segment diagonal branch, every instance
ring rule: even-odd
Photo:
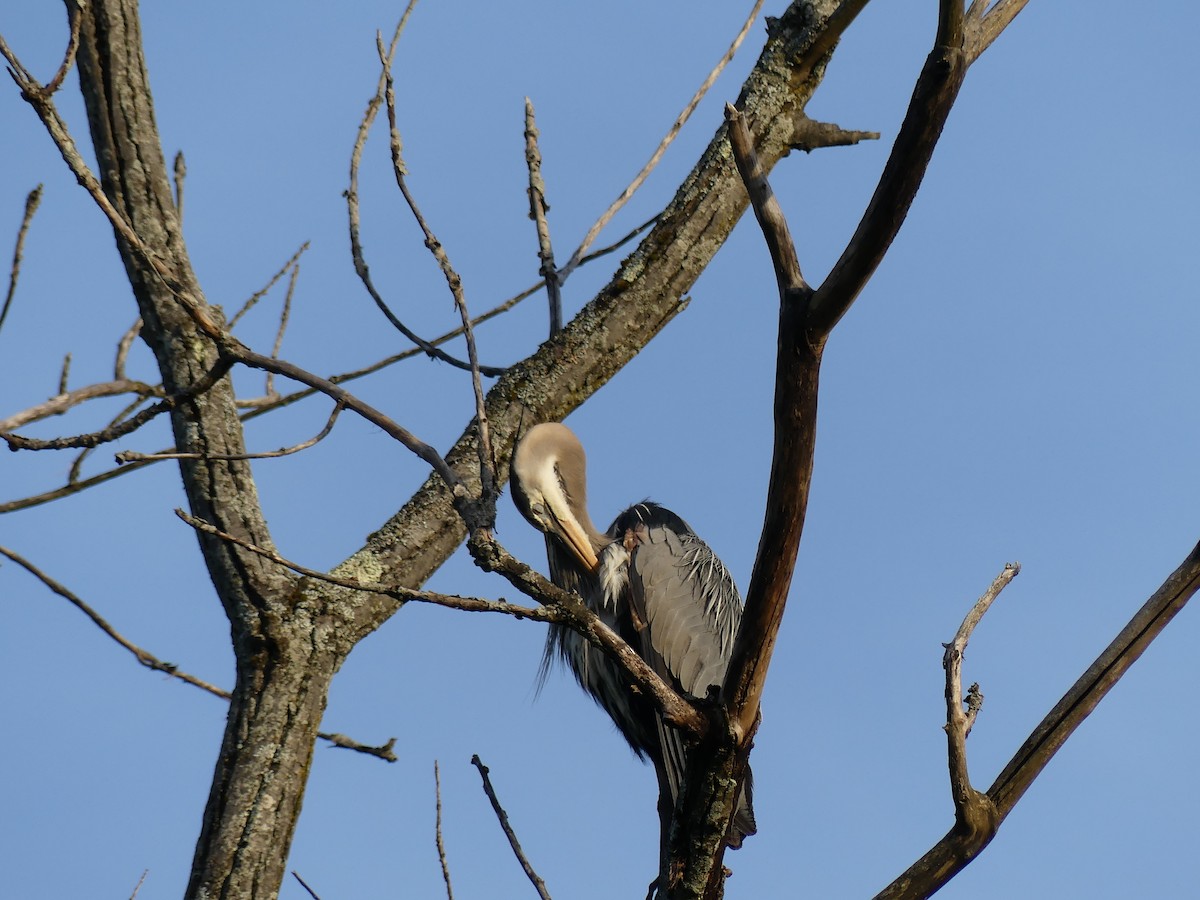
[[[340,402],[335,404],[326,423],[318,434],[298,444],[271,451],[256,453],[205,455],[197,453],[178,453],[172,452],[145,454],[134,451],[124,451],[115,455],[118,463],[157,461],[171,459],[200,459],[245,460],[277,458],[294,454],[310,448],[321,441],[330,434],[344,405]]]
[[[0,432],[8,431],[55,416],[62,415],[71,409],[93,399],[120,396],[131,393],[139,398],[139,402],[148,397],[162,397],[162,386],[153,386],[143,382],[119,378],[118,380],[90,385],[57,395],[41,403],[0,420]]]
[[[501,826],[519,863],[542,900],[552,900],[543,881],[537,874],[528,860],[510,823],[506,812],[501,805],[491,784],[488,767],[483,764],[479,756],[476,754],[471,757],[471,762],[478,770],[481,776],[483,787]]]
[[[985,10],[988,4],[973,0],[972,5],[968,10],[966,17],[967,38],[966,47],[969,63],[974,61],[990,46],[1025,7],[1029,0],[998,0],[990,9]]]
[[[594,223],[559,274],[560,285],[584,261],[585,255],[600,233],[612,219],[628,202],[649,176],[721,73],[736,54],[761,10],[764,0],[757,0],[730,46],[680,113],[647,162],[630,183]]]
[[[971,61],[963,51],[962,0],[941,0],[937,39],[918,78],[907,112],[875,191],[850,242],[812,299],[808,327],[815,336],[827,336],[858,296],[879,265],[903,223],[921,184],[949,113],[956,99]]]
[[[110,623],[85,601],[64,585],[53,578],[16,552],[0,545],[0,554],[15,562],[36,578],[47,588],[73,605],[82,612],[105,634],[135,657],[140,664],[154,671],[158,671],[226,700],[231,697],[228,692],[181,670],[173,663],[165,662],[131,642],[116,630]]]
[[[43,185],[39,184],[27,195],[22,221],[18,231],[10,272],[9,283],[4,302],[0,309],[0,329],[2,329],[14,298],[23,257],[24,243],[34,215],[40,203],[43,192]]]
[[[434,342],[426,341],[411,330],[395,315],[375,286],[371,278],[362,247],[358,179],[361,157],[371,127],[392,88],[390,68],[399,39],[417,0],[410,0],[393,34],[389,47],[384,51],[381,36],[377,34],[377,45],[382,67],[375,94],[369,102],[359,126],[351,156],[349,187],[344,195],[347,201],[351,253],[356,272],[375,304],[392,325],[427,355],[461,369],[470,370],[469,364],[439,349]],[[393,124],[391,131],[393,161],[399,158],[399,135]],[[504,369],[495,367],[483,367],[483,374],[494,376],[501,374]]]
[[[229,692],[182,670],[176,664],[165,661],[130,641],[119,632],[89,604],[72,591],[16,552],[0,545],[0,554],[21,566],[54,593],[62,597],[82,612],[105,634],[135,657],[139,663],[151,670],[161,672],[175,679],[191,685],[226,701],[232,699]],[[378,747],[363,744],[344,735],[321,732],[317,735],[334,746],[378,757],[390,762],[398,761],[393,751],[395,738]]]
[[[990,820],[983,827],[963,828],[958,824],[877,896],[876,900],[914,900],[930,896],[977,857],[1013,808],[1061,747],[1200,587],[1200,544],[1198,544],[1034,730],[982,798],[988,807]]]
[[[116,422],[99,431],[80,435],[44,440],[25,437],[9,431],[0,430],[0,438],[8,443],[10,450],[55,450],[75,448],[89,448],[118,439],[131,433],[162,413],[177,409],[180,405],[207,392],[228,373],[233,361],[227,358],[219,361],[207,374],[193,385],[170,396],[126,419]],[[70,396],[61,393],[60,397]],[[204,458],[200,455],[191,458]]]

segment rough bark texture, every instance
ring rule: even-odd
[[[189,896],[226,897],[273,896],[278,890],[330,681],[348,647],[330,645],[315,614],[295,607],[294,579],[259,556],[202,533],[200,545],[215,588],[230,620],[238,671],[230,711],[188,891]],[[85,7],[79,61],[80,79],[104,192],[156,260],[157,266],[119,237],[117,242],[144,324],[142,335],[154,354],[167,391],[173,392],[199,381],[217,362],[216,348],[202,334],[178,297],[182,293],[210,313],[185,251],[156,127],[134,0],[104,0]],[[181,475],[191,512],[221,529],[264,547],[272,545],[247,462],[182,460]],[[175,441],[179,450],[209,454],[237,454],[246,452],[229,378],[178,408],[171,414]]]
[[[200,544],[218,595],[230,620],[237,665],[237,681],[187,893],[195,897],[273,897],[279,888],[330,680],[356,641],[384,622],[399,606],[394,600],[294,578],[265,560],[215,537],[200,533]],[[218,363],[218,349],[197,325],[189,307],[220,323],[218,311],[208,306],[187,257],[155,123],[135,0],[95,0],[84,9],[79,71],[104,192],[152,257],[116,235],[119,247],[167,392],[193,384]],[[651,340],[682,307],[683,297],[728,236],[747,204],[722,128],[657,224],[606,287],[558,336],[504,376],[489,392],[487,404],[497,456],[505,470],[519,423],[561,418],[589,397]],[[767,45],[738,101],[756,126],[760,156],[769,168],[795,145],[814,146],[802,108],[819,82],[829,47],[805,56],[835,0],[796,2],[771,28]],[[338,571],[393,586],[419,586],[445,561],[466,534],[441,481],[432,479]],[[192,514],[263,548],[272,545],[247,462],[183,460],[181,473]],[[243,439],[228,378],[180,408],[171,417],[177,448],[207,455],[243,453]],[[474,426],[469,426],[448,459],[471,489],[479,484]],[[845,143],[834,134],[816,140],[816,145]]]
[[[745,210],[747,200],[722,126],[655,226],[600,293],[557,336],[503,376],[488,393],[487,411],[503,479],[519,424],[562,419],[600,388],[657,334],[681,308],[683,298],[722,245]],[[811,140],[812,132],[802,110],[823,76],[827,54],[813,60],[808,51],[837,0],[814,0],[794,3],[780,19],[771,21],[768,41],[737,102],[751,120],[760,159],[768,171],[795,146]],[[441,480],[431,477],[404,507],[369,539],[368,543],[342,565],[348,569],[392,573],[400,586],[417,587],[443,563],[466,535]],[[478,481],[474,429],[469,426],[447,457],[460,476],[475,489]],[[821,145],[837,143],[837,135],[829,135]]]

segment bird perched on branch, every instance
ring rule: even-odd
[[[657,504],[643,501],[623,511],[604,534],[594,528],[586,507],[586,455],[577,437],[565,425],[550,423],[536,425],[523,436],[513,455],[510,480],[514,502],[526,520],[545,534],[551,581],[578,594],[585,604],[626,641],[674,689],[687,697],[701,699],[723,682],[742,612],[742,602],[729,571],[681,517]],[[556,657],[564,659],[582,686],[610,717],[637,755],[653,764],[660,784],[659,813],[665,839],[686,766],[687,750],[680,732],[665,724],[653,703],[643,693],[633,690],[619,666],[570,628],[552,623],[549,629],[542,674]],[[725,843],[735,849],[756,829],[752,803],[749,769]]]

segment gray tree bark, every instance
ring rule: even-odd
[[[198,537],[211,578],[230,621],[238,674],[188,889],[189,897],[274,897],[279,890],[330,682],[355,643],[387,620],[400,606],[392,599],[301,579],[226,540],[201,532]],[[219,365],[221,355],[197,316],[221,326],[219,312],[208,305],[188,259],[157,131],[135,0],[93,0],[82,11],[79,75],[104,193],[140,241],[140,248],[115,228],[118,246],[167,392],[193,386]],[[503,478],[519,422],[560,419],[584,402],[658,333],[682,306],[684,296],[730,233],[748,203],[721,129],[654,227],[605,288],[560,334],[500,379],[486,397],[494,447]],[[805,0],[772,22],[768,41],[738,101],[755,128],[759,157],[768,168],[793,149],[844,142],[835,129],[812,129],[802,110],[821,78],[834,39],[822,27],[836,0]],[[171,415],[177,448],[206,458],[181,461],[180,472],[192,514],[237,537],[266,548],[273,546],[248,463],[211,459],[245,452],[229,377],[222,377],[213,388],[178,406]],[[432,478],[336,572],[391,586],[418,587],[447,559],[467,534],[443,481]],[[479,487],[475,427],[469,424],[447,459],[471,491]]]

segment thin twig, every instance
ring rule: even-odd
[[[184,671],[173,663],[167,662],[130,641],[119,632],[102,616],[84,600],[19,554],[8,548],[0,545],[0,553],[25,569],[51,591],[65,599],[86,615],[103,632],[132,655],[145,667],[162,673],[227,701],[232,698],[229,692]],[[395,738],[380,746],[366,745],[340,734],[320,732],[317,736],[336,746],[373,756],[395,763],[397,758],[393,751]]]
[[[180,670],[175,664],[165,662],[129,641],[114,628],[93,608],[77,595],[13,550],[0,545],[0,554],[21,566],[54,593],[62,597],[84,613],[102,631],[136,658],[140,664],[152,670],[161,672],[226,700],[230,699],[229,693],[205,681]]]
[[[529,183],[530,218],[535,222],[538,241],[539,271],[543,278],[546,287],[549,306],[549,333],[552,338],[562,330],[562,318],[561,286],[555,264],[547,217],[548,206],[545,196],[545,185],[541,170],[542,161],[538,141],[539,134],[536,124],[534,107],[530,98],[525,97],[525,132],[526,146],[525,153]]]
[[[991,801],[971,786],[967,767],[966,741],[982,703],[983,697],[977,684],[973,684],[967,696],[968,708],[964,709],[961,669],[966,647],[974,630],[1000,593],[1020,572],[1020,563],[1009,563],[976,602],[966,616],[952,641],[944,645],[945,695],[947,714],[946,730],[948,745],[948,760],[952,795],[956,810],[956,817],[961,823],[977,818],[981,824],[995,818]]]
[[[22,221],[19,228],[13,256],[8,287],[4,303],[0,310],[0,329],[2,329],[14,298],[22,261],[25,240],[33,218],[41,201],[43,193],[43,184],[38,184],[27,196]]]
[[[559,274],[561,284],[581,264],[584,256],[601,231],[628,202],[658,164],[667,149],[678,135],[705,95],[737,52],[757,17],[764,0],[756,0],[742,27],[726,52],[711,71],[672,125],[646,164],[633,180],[595,222]]]
[[[478,755],[474,753],[470,762],[477,768],[481,776],[484,790],[517,859],[542,900],[550,900],[550,896],[546,889],[545,884],[532,867],[522,849],[516,835],[509,822],[507,814],[501,805],[491,784],[488,767],[482,763]]]
[[[263,287],[253,293],[243,304],[228,322],[227,329],[232,330],[242,317],[254,307],[283,277],[291,269],[297,266],[299,259],[310,248],[310,241],[305,241],[299,248],[271,277]]]
[[[769,183],[766,173],[759,160],[744,116],[733,105],[726,103],[725,113],[733,155],[749,197],[752,208],[763,233],[775,271],[780,292],[811,292],[803,277],[796,250],[786,219]]]
[[[62,395],[68,393],[68,385],[70,369],[72,361],[72,354],[68,352],[64,357],[60,371],[57,394]]]
[[[318,434],[298,444],[267,452],[236,454],[168,453],[143,454],[135,451],[122,451],[114,456],[118,463],[153,461],[172,459],[197,459],[234,461],[277,458],[290,455],[311,448],[330,434],[343,407],[340,402],[335,404],[325,425]]]
[[[49,97],[60,88],[74,62],[78,49],[80,41],[83,2],[70,3],[70,30],[68,47],[65,52],[63,61],[53,77],[41,90],[44,97]]]
[[[134,341],[140,334],[143,322],[139,316],[130,328],[123,334],[118,343],[117,352],[114,365],[114,379],[123,380],[125,376],[127,358]]]
[[[300,268],[297,262],[292,268],[291,275],[286,293],[274,344],[270,355],[274,358],[278,358],[287,326],[289,322],[291,309]],[[274,374],[268,372],[265,383],[265,392],[269,396],[274,394]]]
[[[140,890],[148,875],[149,869],[145,869],[141,875],[130,896],[129,900],[135,900]]]
[[[314,900],[320,900],[320,897],[316,893],[294,869],[291,873],[299,883],[310,896]]]
[[[176,214],[179,221],[182,225],[184,210],[185,184],[187,173],[185,157],[183,151],[177,151],[173,163]]]
[[[110,382],[95,384],[57,395],[39,404],[0,420],[0,431],[7,431],[54,416],[62,415],[72,408],[93,399],[133,394],[141,399],[162,396],[162,388],[137,381],[120,379]]]
[[[484,369],[479,363],[475,339],[461,278],[453,266],[444,247],[432,231],[407,184],[406,169],[402,156],[402,144],[397,124],[391,54],[385,54],[381,38],[377,36],[377,47],[383,73],[394,178],[401,193],[425,239],[425,245],[433,256],[443,274],[462,322],[475,398],[477,424],[479,433],[478,449],[480,462],[481,500],[485,505],[495,507],[495,467],[481,379]],[[494,511],[490,516],[485,514],[489,528],[494,518]],[[492,374],[501,374],[503,369],[496,369]]]
[[[443,607],[474,612],[494,612],[537,621],[556,622],[563,620],[561,614],[554,606],[526,607],[508,603],[502,599],[497,601],[382,585],[334,575],[306,567],[283,557],[274,551],[262,547],[219,529],[207,522],[191,515],[180,509],[175,509],[176,515],[191,527],[234,544],[301,575],[340,587],[389,597],[402,603],[411,601],[424,602]]]
[[[377,47],[383,68],[378,81],[376,92],[369,102],[358,129],[351,157],[349,186],[344,195],[347,201],[352,258],[356,272],[374,303],[393,326],[429,356],[464,370],[470,370],[471,365],[439,349],[434,342],[426,341],[410,329],[395,315],[373,283],[365,257],[361,241],[361,222],[358,189],[358,176],[362,154],[368,134],[389,90],[390,68],[399,38],[416,1],[411,0],[396,28],[388,48],[384,49],[381,35],[377,35]],[[399,158],[398,133],[393,126],[391,133],[393,161]],[[484,366],[481,371],[490,377],[497,377],[504,372],[502,367]]]
[[[349,749],[361,753],[379,758],[392,763],[397,762],[398,758],[394,752],[396,738],[392,737],[385,744],[378,746],[372,746],[363,744],[339,733],[329,733],[319,732],[318,737],[327,741],[335,748]]]
[[[234,361],[230,358],[219,359],[216,365],[202,378],[193,385],[164,399],[122,422],[115,423],[99,431],[74,436],[43,440],[30,438],[0,429],[0,438],[7,442],[11,450],[54,450],[92,447],[115,440],[131,433],[157,416],[175,408],[180,404],[211,389],[228,371]]]
[[[219,337],[224,359],[231,364],[236,362],[256,369],[281,375],[320,391],[378,427],[429,464],[449,488],[456,501],[465,501],[466,487],[455,471],[435,449],[374,407],[330,381],[284,360],[273,359],[253,351],[227,334]]]
[[[450,873],[443,839],[442,826],[442,804],[440,786],[440,775],[438,763],[435,759],[434,764],[435,790],[435,829],[436,847],[446,889],[448,900],[453,900],[453,894]]]

